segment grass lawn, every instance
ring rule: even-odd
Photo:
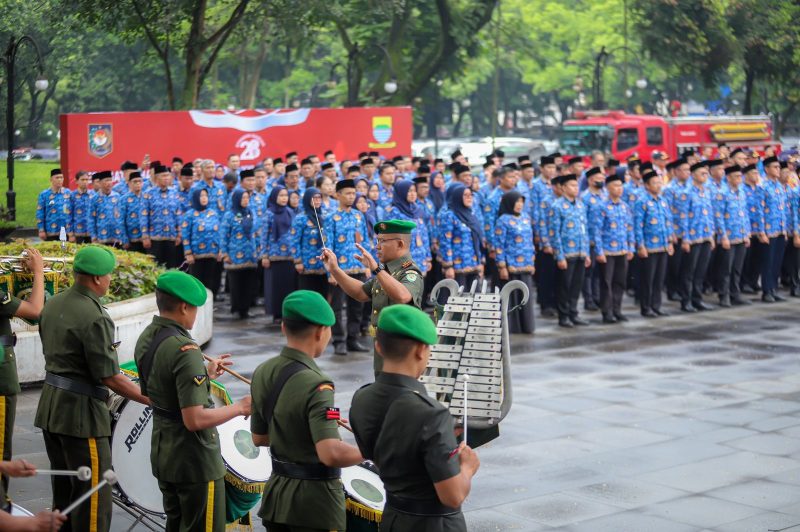
[[[23,227],[35,227],[35,215],[37,198],[39,193],[49,186],[49,180],[50,170],[58,167],[58,162],[52,161],[45,162],[41,161],[15,161],[15,170],[14,189],[16,193],[16,222]],[[6,161],[2,160],[0,164],[0,204],[6,205],[6,193],[8,186],[6,167]]]

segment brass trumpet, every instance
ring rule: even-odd
[[[0,255],[0,273],[26,272],[28,271],[25,265],[25,252],[20,256],[6,256]],[[59,273],[64,271],[67,263],[73,263],[73,257],[42,257],[45,272],[54,271]]]

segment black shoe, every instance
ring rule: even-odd
[[[698,311],[709,311],[714,310],[714,307],[705,303],[701,301],[698,302],[692,305]]]
[[[667,297],[669,301],[680,301],[680,297],[678,294],[674,293],[669,293]]]
[[[588,326],[589,322],[582,319],[576,316],[577,317],[574,317],[570,318],[571,323],[576,326]]]
[[[338,343],[334,344],[334,353],[335,355],[346,356],[348,353],[347,346],[342,342],[343,343]]]
[[[620,313],[616,314],[614,314],[615,319],[619,322],[626,322],[630,320],[624,315]]]
[[[724,297],[720,297],[719,304],[720,307],[726,308],[730,308],[732,305],[731,301],[729,296],[722,296]]]
[[[653,309],[653,311],[656,315],[660,317],[664,317],[669,316],[669,313],[660,309]]]
[[[762,302],[769,303],[775,303],[776,301],[772,295],[770,294],[763,294],[762,297]]]
[[[649,318],[653,318],[657,317],[657,314],[651,309],[641,310],[641,315],[644,317]]]
[[[585,310],[588,311],[597,311],[600,309],[599,308],[596,304],[592,303],[590,303],[585,305],[584,306]]]
[[[743,285],[741,288],[741,292],[743,293],[750,294],[756,294],[757,291],[752,287],[747,285]]]
[[[617,323],[617,319],[613,316],[603,316],[602,321],[602,323],[607,324],[612,324]]]
[[[568,318],[559,318],[559,323],[558,321],[559,326],[566,328],[573,328],[573,325]]]
[[[772,295],[773,299],[777,302],[781,302],[786,301],[786,298],[783,297],[779,295],[775,292],[773,292]]]
[[[751,301],[745,300],[740,297],[735,297],[730,300],[732,306],[747,306],[751,305]]]
[[[551,308],[546,308],[541,311],[541,313],[542,317],[549,318],[554,318],[558,315],[557,314],[555,310]]]
[[[681,306],[681,311],[682,311],[686,313],[694,313],[698,311],[690,304],[688,303],[682,303]]]
[[[352,352],[367,352],[371,351],[371,349],[362,344],[357,340],[349,340],[347,343],[347,351]]]
[[[794,288],[793,288],[790,293],[790,295],[791,297],[800,298],[800,289]]]

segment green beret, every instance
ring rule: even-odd
[[[296,290],[289,294],[284,300],[282,306],[282,314],[284,318],[304,321],[319,325],[331,327],[335,322],[335,316],[333,310],[325,299],[318,292],[306,290]]]
[[[385,308],[381,312],[378,319],[378,329],[393,334],[410,338],[429,345],[437,344],[438,338],[436,327],[433,322],[427,314],[413,306],[404,304],[396,304]]]
[[[374,232],[377,234],[409,234],[416,228],[416,224],[412,221],[393,219],[395,220],[388,220],[379,222],[374,225]]]
[[[207,299],[207,294],[206,287],[196,277],[179,270],[169,270],[158,276],[156,288],[161,291],[171,295],[192,306],[197,307],[204,305]]]
[[[100,276],[110,274],[114,269],[116,265],[116,258],[112,251],[104,247],[93,245],[87,245],[78,250],[73,260],[73,268],[74,272],[91,275]]]

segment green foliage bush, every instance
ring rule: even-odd
[[[158,276],[165,270],[157,264],[152,256],[136,252],[131,252],[116,248],[108,247],[115,254],[117,261],[117,266],[112,275],[112,280],[110,290],[103,300],[109,303],[139,297],[154,292]],[[66,251],[62,250],[60,242],[45,242],[33,243],[24,239],[16,239],[9,243],[0,244],[0,255],[19,256],[24,249],[31,247],[38,249],[44,257],[56,258],[61,257],[73,257],[80,246],[67,242]],[[59,280],[59,285],[62,290],[71,285],[73,280],[71,263],[67,263]]]

